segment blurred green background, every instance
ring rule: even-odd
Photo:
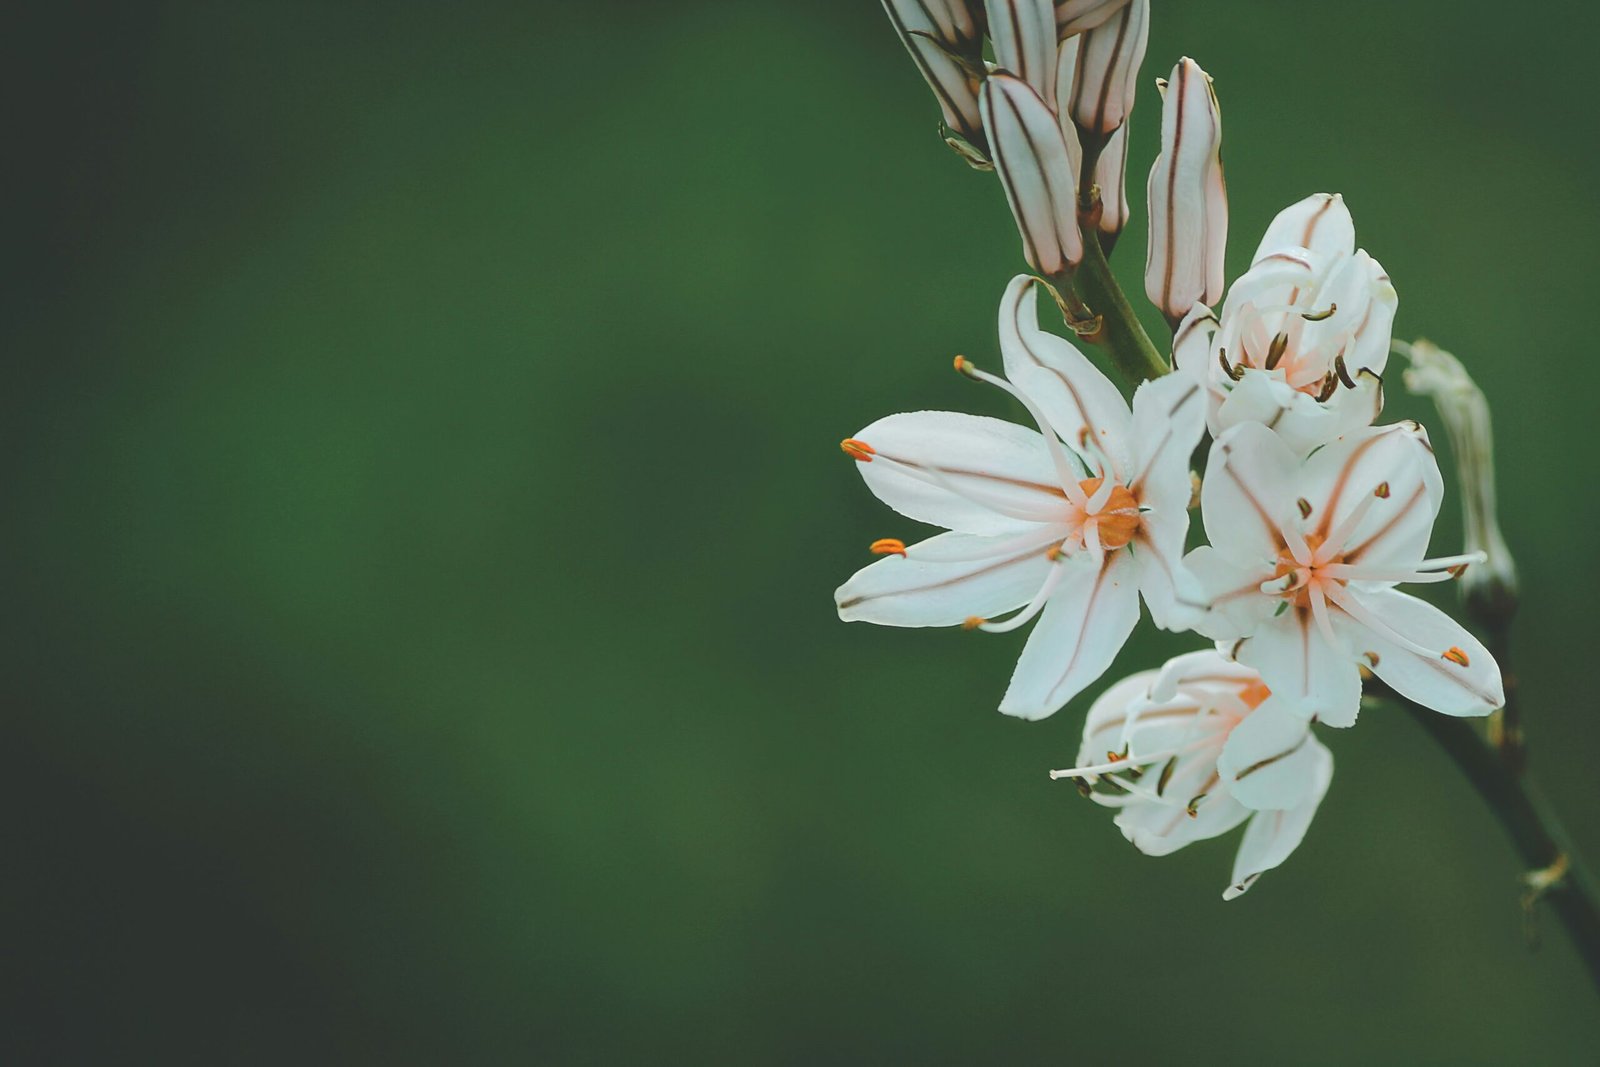
[[[1022,262],[997,183],[962,166],[933,136],[936,108],[876,3],[536,3],[200,3],[35,6],[8,19],[3,329],[7,688],[4,1058],[9,1062],[813,1062],[1590,1063],[1600,1039],[1595,997],[1552,915],[1526,948],[1513,854],[1481,803],[1409,719],[1380,712],[1327,740],[1340,770],[1303,849],[1240,902],[1221,903],[1236,836],[1152,861],[1045,769],[1071,761],[1086,699],[1038,725],[993,712],[1022,639],[842,625],[830,597],[876,537],[919,533],[870,497],[835,442],[885,412],[926,407],[1009,411],[947,369],[955,352],[994,364],[997,296]],[[1600,16],[1574,4],[1410,3],[1156,2],[1132,151],[1141,186],[1158,127],[1152,79],[1189,53],[1213,72],[1224,108],[1236,271],[1276,209],[1315,190],[1340,190],[1402,295],[1397,334],[1430,336],[1462,356],[1491,393],[1500,434],[1505,523],[1526,577],[1518,646],[1537,778],[1599,861],[1593,552],[1597,547],[1594,316],[1600,173],[1587,71]],[[1144,630],[1118,664],[1129,671],[1196,642]],[[1136,293],[1145,234],[1137,220],[1115,259]],[[1432,417],[1395,388],[1390,414]],[[1453,512],[1435,546],[1460,544]]]

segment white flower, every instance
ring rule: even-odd
[[[1331,781],[1332,755],[1311,733],[1310,724],[1274,697],[1255,672],[1209,650],[1176,657],[1159,670],[1142,671],[1114,685],[1095,701],[1086,718],[1082,743],[1074,769],[1050,772],[1053,778],[1076,778],[1083,792],[1101,805],[1118,809],[1115,822],[1127,839],[1146,855],[1165,856],[1192,842],[1217,837],[1249,819],[1224,900],[1245,893],[1262,873],[1280,865],[1298,847]]]
[[[1137,77],[1146,49],[1149,19],[1148,0],[1132,0],[1112,15],[1077,38],[1063,43],[1063,49],[1077,48],[1070,98],[1059,101],[1063,115],[1069,114],[1085,140],[1100,143],[1125,122],[1134,105]]]
[[[1023,241],[1025,257],[1030,266],[1046,276],[1061,278],[1081,261],[1084,249],[1076,211],[1075,182],[1076,163],[1054,114],[1031,86],[1012,76],[997,73],[987,78],[980,96],[980,108],[996,168]]]
[[[1175,327],[1196,303],[1212,304],[1222,297],[1224,285],[1224,257],[1227,229],[1227,199],[1220,151],[1222,131],[1219,107],[1210,76],[1191,59],[1184,58],[1175,66],[1163,91],[1161,151],[1150,173],[1148,188],[1149,231],[1145,286],[1147,295]]]
[[[1210,547],[1197,548],[1186,560],[1210,607],[1194,628],[1215,639],[1236,639],[1234,658],[1257,669],[1272,690],[1302,712],[1335,727],[1353,725],[1359,708],[1363,664],[1404,697],[1447,714],[1461,716],[1486,715],[1504,702],[1500,670],[1487,650],[1459,624],[1431,605],[1393,589],[1397,583],[1445,581],[1482,555],[1424,559],[1442,497],[1442,480],[1426,433],[1413,422],[1354,431],[1301,460],[1276,433],[1250,422],[1230,429],[1212,445],[1202,491],[1202,515]]]
[[[883,5],[905,45],[938,100],[947,126],[981,152],[985,144],[978,109],[978,97],[983,46],[982,4],[956,0],[883,0]]]
[[[1204,306],[1194,306],[1180,326],[1174,352],[1179,368],[1205,381],[1208,393],[1208,424],[1214,436],[1245,421],[1268,424],[1301,454],[1346,432],[1370,424],[1382,408],[1381,377],[1388,357],[1397,296],[1381,266],[1363,251],[1355,250],[1354,225],[1340,196],[1318,193],[1282,211],[1270,226],[1255,255],[1252,266],[1229,290],[1218,325]]]
[[[1037,278],[1018,276],[1006,290],[998,319],[1007,382],[956,360],[963,372],[1006,390],[1022,402],[1043,432],[991,418],[944,412],[915,412],[882,418],[843,443],[875,495],[903,515],[950,530],[909,547],[891,539],[875,544],[874,551],[892,554],[854,574],[835,594],[840,618],[907,627],[961,625],[996,632],[1013,630],[1038,617],[999,710],[1034,720],[1051,714],[1104,673],[1137,621],[1141,592],[1156,624],[1170,628],[1189,618],[1178,606],[1179,562],[1188,525],[1189,457],[1202,429],[1200,390],[1179,374],[1147,382],[1135,394],[1131,412],[1117,389],[1066,340],[1043,331],[1036,321]],[[988,621],[1012,609],[1022,609],[1003,621]]]

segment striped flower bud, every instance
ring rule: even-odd
[[[1055,0],[1055,12],[1058,34],[1062,40],[1100,25],[1128,4],[1129,0]]]
[[[1148,34],[1148,0],[1132,0],[1112,16],[1082,34],[1070,103],[1070,113],[1086,144],[1104,144],[1107,137],[1125,122],[1133,107],[1137,75],[1145,53]]]
[[[1068,272],[1082,259],[1083,249],[1076,213],[1074,171],[1071,152],[1056,118],[1039,94],[1019,78],[997,73],[986,80],[980,96],[980,110],[989,136],[995,165],[1022,238],[1026,260],[1038,272],[1051,278]]]
[[[1175,328],[1196,302],[1212,305],[1221,298],[1225,282],[1223,271],[1227,224],[1227,202],[1220,151],[1221,135],[1220,112],[1210,77],[1192,59],[1184,58],[1175,66],[1164,89],[1161,149],[1150,175],[1148,189],[1149,233],[1145,286],[1147,294]]]
[[[1052,0],[985,0],[990,35],[993,45],[996,67],[1017,77],[1031,86],[1051,110],[1055,110],[1055,73],[1057,49],[1056,19]]]
[[[1098,157],[1092,181],[1098,190],[1102,206],[1098,228],[1103,238],[1101,243],[1108,255],[1116,238],[1127,223],[1130,212],[1126,195],[1127,127],[1126,122],[1113,133]],[[1080,40],[1070,39],[1060,43],[1057,70],[1058,101],[1069,101],[1076,74]],[[1082,186],[1082,150],[1076,126],[1067,110],[1062,108],[1060,119],[1061,130],[1068,145],[1073,175]]]
[[[982,69],[983,12],[981,2],[962,0],[883,0],[883,5],[907,49],[938,100],[947,127],[981,152],[985,144],[977,101]]]

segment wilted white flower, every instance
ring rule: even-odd
[[[985,143],[978,106],[978,94],[982,78],[983,4],[976,0],[883,0],[883,6],[940,105],[946,125],[981,153]]]
[[[1059,101],[1063,114],[1070,114],[1086,143],[1100,144],[1125,122],[1134,105],[1137,76],[1146,50],[1149,17],[1148,0],[1132,0],[1099,24],[1063,44],[1063,48],[1076,48],[1070,98]]]
[[[1221,139],[1220,110],[1210,76],[1191,59],[1184,58],[1175,66],[1164,88],[1161,151],[1150,173],[1148,188],[1149,233],[1145,283],[1146,293],[1175,328],[1196,303],[1213,304],[1222,297],[1224,286],[1224,256],[1228,221],[1226,189],[1220,153]]]
[[[1187,462],[1202,428],[1201,399],[1195,383],[1174,374],[1146,383],[1135,393],[1132,411],[1114,386],[1066,340],[1043,331],[1037,323],[1035,278],[1019,275],[1008,287],[1000,308],[1000,341],[1008,383],[957,358],[958,370],[1006,390],[1025,405],[1038,431],[992,418],[945,412],[915,412],[882,418],[842,443],[876,496],[903,515],[950,530],[909,547],[888,538],[873,547],[887,557],[857,572],[835,594],[841,619],[911,627],[959,625],[995,632],[1011,631],[1038,617],[999,710],[1033,720],[1052,713],[1104,673],[1137,621],[1141,592],[1156,624],[1171,627],[1183,621],[1176,591],[1191,488]]]
[[[1203,359],[1192,342],[1174,346],[1179,368],[1204,380],[1208,394],[1208,424],[1214,437],[1243,422],[1269,425],[1297,452],[1304,453],[1346,432],[1370,424],[1382,408],[1381,377],[1388,359],[1397,295],[1382,267],[1363,251],[1356,250],[1353,221],[1340,196],[1318,193],[1284,210],[1274,220],[1258,248],[1251,269],[1233,283]],[[1186,342],[1213,331],[1209,309],[1195,305],[1177,331]]]
[[[1300,843],[1332,779],[1333,756],[1312,734],[1309,722],[1274,697],[1256,672],[1210,650],[1176,657],[1159,670],[1142,671],[1112,686],[1090,707],[1074,769],[1051,772],[1052,777],[1077,779],[1083,792],[1101,805],[1117,809],[1115,824],[1138,850],[1152,856],[1165,856],[1192,842],[1216,837],[1249,820],[1224,899],[1240,896],[1266,871],[1281,865]]]
[[[1226,431],[1211,448],[1202,491],[1202,515],[1210,547],[1196,548],[1185,560],[1210,607],[1194,627],[1208,637],[1236,641],[1233,657],[1259,671],[1267,685],[1292,706],[1333,726],[1352,726],[1359,710],[1362,665],[1414,702],[1454,716],[1486,715],[1505,702],[1499,667],[1487,650],[1463,627],[1437,608],[1393,588],[1397,583],[1444,581],[1481,555],[1424,559],[1442,497],[1442,480],[1425,432],[1413,422],[1354,431],[1301,459],[1281,437],[1259,423],[1245,423]]]
[[[1023,241],[1025,258],[1031,267],[1048,277],[1061,277],[1082,260],[1083,246],[1077,215],[1074,175],[1076,168],[1071,151],[1054,114],[1030,85],[1012,76],[996,73],[986,80],[980,97],[983,121],[989,136],[994,163]]]

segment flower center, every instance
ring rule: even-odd
[[[1138,501],[1127,487],[1116,483],[1110,491],[1103,506],[1092,515],[1085,515],[1085,525],[1092,521],[1096,524],[1101,545],[1108,551],[1121,548],[1127,544],[1138,530],[1141,519]],[[1080,490],[1092,500],[1102,487],[1103,478],[1092,478],[1079,482]]]
[[[1313,583],[1322,580],[1317,573],[1319,567],[1337,560],[1320,560],[1316,553],[1324,540],[1323,536],[1313,533],[1306,535],[1306,541],[1311,553],[1312,562],[1308,565],[1300,563],[1288,547],[1281,548],[1273,579],[1285,581],[1285,587],[1280,594],[1297,608],[1308,608],[1310,604],[1309,590]]]

